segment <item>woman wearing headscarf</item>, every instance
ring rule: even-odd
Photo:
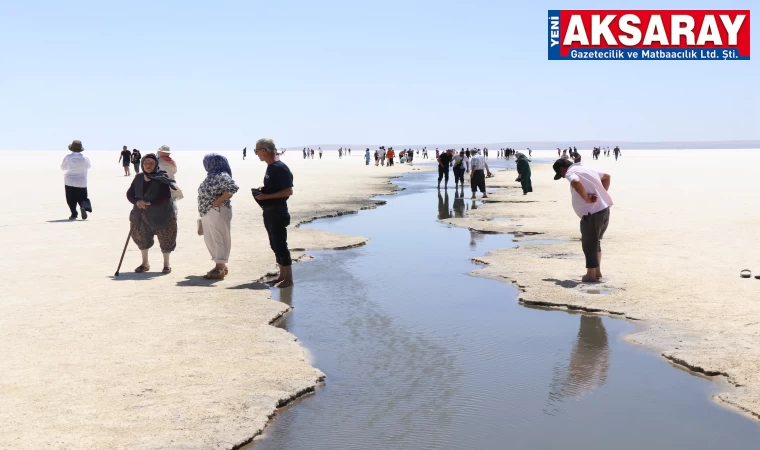
[[[60,168],[65,171],[64,177],[66,201],[70,209],[71,214],[68,220],[74,220],[78,218],[77,205],[79,205],[82,213],[82,220],[87,219],[87,212],[92,212],[91,204],[88,198],[87,185],[87,174],[88,170],[91,166],[89,159],[80,153],[84,151],[81,141],[75,139],[68,147],[71,153],[64,158]]]
[[[527,195],[528,192],[532,192],[531,171],[528,158],[522,153],[516,153],[516,159],[517,171],[519,175],[517,181],[520,181],[524,195]]]
[[[231,224],[232,214],[230,198],[237,192],[239,188],[231,177],[231,169],[227,160],[224,156],[212,153],[205,156],[203,160],[203,165],[207,172],[207,176],[198,188],[198,210],[200,214],[205,244],[216,266],[203,277],[207,279],[222,279],[228,272],[227,265],[231,247]]]
[[[157,236],[163,256],[164,262],[162,273],[167,274],[171,273],[171,268],[169,262],[169,254],[176,249],[177,225],[177,218],[172,204],[171,193],[176,187],[165,171],[158,169],[158,158],[153,154],[147,154],[142,159],[142,172],[136,175],[127,193],[127,198],[134,206],[129,219],[133,223],[131,237],[142,253],[142,263],[134,271],[140,273],[148,271],[150,267],[148,260],[148,250],[154,245],[154,236]]]
[[[177,186],[175,176],[177,172],[177,166],[175,161],[171,157],[171,151],[170,147],[166,145],[162,145],[158,150],[156,154],[158,161],[159,169],[165,171],[169,179],[175,181],[175,189],[171,191],[171,197],[174,202],[184,198],[182,190]],[[176,204],[174,206],[176,212]]]

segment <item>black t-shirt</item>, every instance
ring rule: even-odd
[[[448,169],[450,164],[452,160],[452,156],[451,154],[447,152],[442,152],[439,158],[441,167],[445,169]]]
[[[276,161],[268,166],[265,174],[262,193],[269,194],[273,194],[289,188],[293,188],[293,176],[286,164],[281,161]],[[261,207],[287,206],[287,198],[281,198],[277,199],[270,199],[258,201]]]
[[[128,150],[123,150],[121,153],[122,161],[124,161],[129,162],[131,158],[131,152]]]

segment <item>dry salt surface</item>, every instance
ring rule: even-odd
[[[278,405],[310,390],[323,378],[293,335],[269,324],[290,308],[271,299],[269,290],[256,281],[276,270],[259,208],[250,195],[250,188],[261,186],[266,165],[250,152],[245,162],[239,152],[227,153],[240,191],[233,197],[232,246],[229,277],[212,283],[201,277],[213,267],[202,237],[196,235],[196,190],[205,176],[201,161],[205,152],[175,152],[178,182],[186,197],[178,203],[178,250],[172,254],[173,273],[164,276],[158,242],[151,251],[151,273],[133,274],[140,261],[139,249],[131,242],[119,278],[113,277],[129,228],[128,215],[131,208],[125,195],[132,178],[125,177],[118,161],[119,151],[84,151],[93,164],[89,176],[89,194],[94,210],[87,221],[69,221],[60,162],[68,150],[51,152],[1,152],[5,166],[25,170],[8,170],[0,182],[0,197],[6,209],[0,220],[0,246],[3,250],[0,286],[0,449],[97,449],[110,448],[161,449],[233,448],[260,433]],[[394,190],[388,179],[411,170],[407,164],[392,168],[365,166],[360,153],[340,160],[335,152],[326,153],[323,159],[303,160],[299,152],[287,152],[283,158],[295,175],[295,194],[289,202],[292,219],[289,242],[295,257],[304,257],[304,250],[344,248],[363,244],[365,238],[297,228],[296,223],[377,206],[368,198]]]
[[[557,240],[561,243],[525,244],[492,252],[479,260],[488,265],[476,273],[509,281],[521,288],[520,300],[524,303],[612,314],[640,321],[641,330],[626,339],[660,352],[664,358],[697,372],[723,376],[739,389],[717,395],[714,399],[760,420],[760,280],[739,278],[740,269],[749,269],[760,276],[760,211],[757,207],[757,170],[760,154],[757,150],[625,150],[617,162],[613,156],[593,160],[589,150],[582,151],[583,164],[612,175],[610,193],[614,201],[609,226],[603,242],[603,284],[574,282],[586,270],[580,242],[579,220],[572,210],[569,183],[565,180],[554,181],[551,164],[532,164],[533,193],[523,196],[514,170],[505,171],[488,180],[491,187],[504,186],[464,219],[446,220],[455,225],[486,232],[515,233],[515,240]],[[556,152],[534,152],[533,158],[556,158]],[[512,220],[491,220],[507,217]]]

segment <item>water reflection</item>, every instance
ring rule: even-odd
[[[455,192],[455,198],[453,204],[453,212],[455,218],[464,218],[466,213],[466,204],[464,200],[464,188],[462,188],[461,192],[457,189]]]
[[[451,218],[452,216],[451,212],[449,208],[449,198],[447,189],[443,197],[440,192],[442,191],[438,190],[438,220],[442,220]]]
[[[569,362],[559,361],[555,367],[553,379],[545,411],[547,415],[555,415],[559,410],[560,404],[568,400],[579,400],[605,384],[609,367],[610,353],[607,334],[601,317],[581,315],[580,326],[575,343],[571,351]]]
[[[472,230],[470,230],[470,246],[472,249],[476,248],[478,243],[482,243],[485,238],[485,234]]]

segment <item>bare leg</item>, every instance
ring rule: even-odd
[[[287,288],[293,286],[293,281],[292,266],[281,266],[284,271],[283,280],[275,286],[281,288]]]
[[[601,281],[603,277],[603,276],[600,269],[601,264],[602,254],[601,252],[598,252],[598,256],[599,268],[598,266],[595,270],[596,272],[596,276],[599,282],[600,281]]]

